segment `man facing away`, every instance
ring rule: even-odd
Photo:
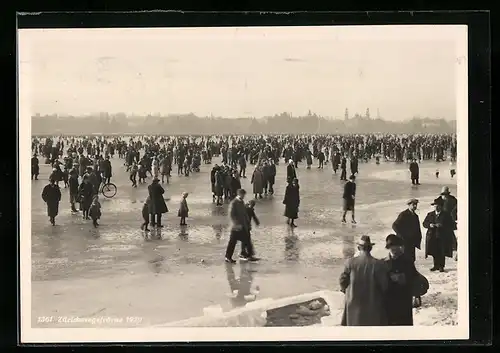
[[[341,291],[345,293],[345,306],[341,324],[343,326],[384,326],[388,324],[385,302],[385,298],[388,289],[389,273],[388,268],[384,261],[372,257],[371,252],[373,245],[369,236],[364,235],[357,244],[360,255],[350,258],[346,263],[344,269],[340,277],[340,285]]]
[[[420,185],[419,180],[419,166],[416,160],[417,159],[412,159],[410,164],[409,166],[410,176],[412,184],[413,185]]]
[[[443,205],[443,210],[449,213],[452,217],[455,222],[457,221],[457,198],[450,193],[449,187],[445,186],[442,189],[442,190],[440,195],[444,202]]]

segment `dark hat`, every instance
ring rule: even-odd
[[[437,198],[430,204],[433,205],[438,205],[443,206],[444,204],[444,200],[441,198]]]
[[[370,237],[366,235],[363,235],[357,243],[357,245],[364,246],[372,246],[376,244],[372,243]]]
[[[404,244],[403,239],[400,237],[394,234],[389,234],[386,238],[386,249],[390,248],[392,246],[403,246]]]
[[[407,205],[414,204],[418,204],[419,202],[419,200],[415,198],[412,198],[407,201]]]

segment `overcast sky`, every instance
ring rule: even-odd
[[[461,39],[460,27],[442,26],[366,27],[319,27],[148,29],[83,29],[61,30],[23,30],[19,31],[20,83],[21,96],[30,100],[32,113],[87,114],[96,112],[150,114],[190,113],[230,117],[253,116],[259,117],[287,111],[295,115],[305,114],[310,110],[324,116],[343,117],[345,108],[352,113],[364,113],[368,107],[374,117],[379,109],[381,117],[392,120],[404,120],[416,115],[455,119],[456,93],[457,38]]]

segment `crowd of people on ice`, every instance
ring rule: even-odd
[[[342,222],[346,222],[346,215],[349,211],[355,224],[356,176],[359,172],[359,164],[374,160],[378,165],[381,160],[409,163],[411,184],[420,185],[419,162],[428,160],[456,162],[456,135],[333,135],[299,136],[282,135],[272,136],[146,136],[36,137],[32,138],[31,178],[37,180],[40,173],[39,157],[52,167],[48,185],[43,188],[42,198],[46,203],[50,222],[54,225],[62,195],[59,183],[69,188],[69,199],[71,210],[75,214],[82,210],[83,219],[91,219],[95,228],[102,214],[98,193],[103,184],[110,183],[114,173],[111,161],[116,155],[122,160],[132,188],[145,182],[149,175],[153,179],[148,188],[148,196],[142,208],[143,222],[140,229],[149,232],[149,227],[162,228],[162,215],[168,212],[163,184],[171,182],[172,172],[185,177],[200,171],[202,165],[212,165],[213,157],[220,158],[220,163],[214,163],[210,173],[211,191],[214,203],[220,205],[229,202],[230,234],[224,260],[230,264],[235,263],[233,256],[236,244],[241,241],[240,261],[258,262],[251,239],[252,222],[260,224],[255,212],[255,200],[274,194],[277,170],[276,166],[283,160],[286,164],[286,186],[283,200],[285,216],[290,227],[295,228],[300,202],[300,189],[297,169],[304,160],[307,168],[323,168],[330,163],[334,175],[339,171],[340,179],[344,181]],[[346,304],[343,325],[412,325],[412,307],[420,306],[420,297],[425,291],[425,279],[415,268],[415,249],[420,249],[422,240],[419,216],[415,213],[419,200],[410,199],[406,210],[401,213],[393,224],[394,233],[387,237],[388,258],[380,260],[369,255],[373,245],[368,236],[363,236],[358,245],[359,255],[348,260],[339,284],[346,295]],[[433,203],[435,210],[427,214],[422,224],[427,230],[425,245],[425,256],[433,256],[434,262],[431,271],[444,271],[446,257],[451,257],[456,246],[457,201],[446,186]],[[189,216],[188,193],[183,193],[178,212],[181,227],[186,225],[186,220]],[[252,165],[251,179],[253,200],[245,202],[246,192],[241,186],[240,178],[247,178],[247,165]],[[451,178],[456,174],[455,167],[450,167]]]

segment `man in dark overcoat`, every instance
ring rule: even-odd
[[[457,198],[451,194],[448,187],[444,186],[442,190],[440,195],[444,202],[443,205],[443,210],[449,213],[450,213],[451,216],[455,223],[455,228],[453,229],[456,229],[456,225],[458,216],[457,204],[458,204]],[[454,242],[453,250],[456,251],[457,249],[457,242]],[[457,260],[457,257],[455,257],[455,260]]]
[[[419,166],[415,159],[412,159],[412,161],[409,166],[410,174],[411,181],[413,185],[420,185],[419,180]]]
[[[351,258],[346,262],[344,269],[340,277],[340,285],[341,291],[345,293],[345,307],[341,324],[343,326],[383,326],[388,325],[385,300],[387,294],[389,275],[387,265],[381,260],[372,257],[371,252],[373,245],[369,236],[364,235],[358,243],[359,255]]]
[[[332,159],[332,167],[335,174],[336,174],[338,168],[341,163],[341,157],[339,152],[336,152],[333,158]]]
[[[407,201],[408,208],[400,213],[392,225],[392,228],[398,236],[402,238],[404,242],[404,254],[413,262],[415,262],[416,256],[416,249],[421,249],[422,234],[419,217],[416,213],[418,205],[418,199],[413,198]]]
[[[413,285],[419,274],[414,266],[414,262],[404,255],[405,247],[405,241],[397,235],[391,234],[386,239],[386,247],[389,251],[388,255],[384,260],[388,268],[389,274],[389,283],[386,298],[386,306],[388,321],[388,325],[393,326],[413,326],[413,305],[412,301],[413,293]]]
[[[434,206],[435,210],[428,213],[424,220],[423,225],[427,230],[426,238],[425,255],[426,259],[429,255],[433,257],[433,266],[430,271],[436,271],[445,272],[445,257],[453,257],[453,248],[456,247],[456,240],[454,232],[456,228],[456,224],[449,213],[443,210],[444,199],[440,198],[436,198],[432,204]]]
[[[232,264],[236,262],[233,258],[235,247],[238,241],[242,241],[242,249],[246,249],[250,252],[253,252],[252,244],[247,241],[250,240],[249,234],[250,230],[250,222],[244,199],[246,191],[240,188],[237,192],[237,196],[231,202],[229,206],[230,226],[230,236],[225,255],[225,262]]]
[[[165,201],[163,195],[165,191],[159,183],[159,180],[156,176],[148,187],[148,191],[150,198],[149,208],[149,212],[151,216],[151,227],[163,228],[162,221],[162,214],[169,212]]]
[[[346,215],[348,211],[351,211],[352,217],[351,223],[356,224],[355,217],[355,203],[356,189],[355,176],[351,175],[348,182],[344,185],[343,200],[343,208],[342,223],[346,223]]]
[[[49,184],[45,186],[43,190],[41,195],[43,200],[47,205],[47,211],[50,222],[54,227],[55,224],[55,217],[58,215],[59,203],[61,199],[61,192],[59,187],[54,179],[50,179]]]
[[[269,188],[270,172],[270,168],[268,164],[267,160],[263,160],[262,172],[263,180],[263,184],[264,194],[267,195],[268,195]]]
[[[421,244],[422,238],[421,227],[419,217],[416,213],[418,205],[418,199],[413,198],[407,201],[408,208],[400,213],[391,227],[402,240],[404,244],[404,254],[413,264],[416,259],[416,249],[421,249]],[[419,307],[421,304],[421,298],[416,296],[414,303],[415,307]]]
[[[347,159],[345,155],[344,155],[341,160],[340,167],[341,171],[340,180],[343,181],[347,180]]]
[[[247,162],[244,154],[240,154],[238,158],[239,168],[240,166],[239,173],[240,178],[246,178],[246,172]]]
[[[269,186],[269,192],[271,195],[274,194],[274,188],[276,173],[276,166],[274,162],[274,160],[270,159],[269,162],[269,180],[268,178]]]
[[[359,162],[359,161],[356,153],[354,153],[350,160],[350,165],[351,175],[355,175],[359,173],[359,168],[358,170]]]
[[[39,160],[36,153],[35,153],[31,159],[31,179],[38,180],[39,170],[40,170],[39,165]]]
[[[78,172],[74,167],[70,172],[69,174],[69,178],[68,182],[69,186],[69,194],[71,209],[72,212],[78,212],[78,211],[75,206],[75,204],[79,201],[78,198],[79,187]]]
[[[109,156],[106,156],[105,160],[103,161],[102,162],[102,171],[104,180],[103,181],[105,184],[110,183],[112,175],[112,167]]]

